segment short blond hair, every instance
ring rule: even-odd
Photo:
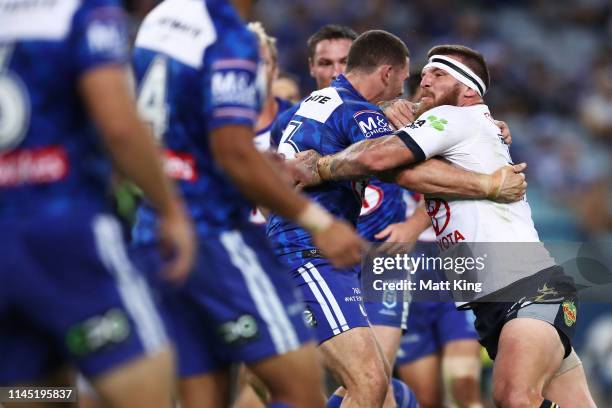
[[[278,52],[276,44],[277,39],[267,34],[261,22],[257,21],[251,22],[246,27],[257,36],[258,41],[260,45],[266,45],[269,49],[271,55],[275,62],[279,61],[278,60]]]

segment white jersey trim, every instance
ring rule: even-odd
[[[139,31],[134,46],[163,53],[195,69],[202,67],[205,50],[217,40],[217,34],[212,20],[204,2],[200,0],[166,0],[156,7],[144,20]]]
[[[0,0],[0,41],[11,41],[32,39],[55,40],[63,39],[69,34],[73,17],[81,4],[81,0],[41,0],[37,1],[27,0]]]
[[[296,115],[315,120],[321,123],[325,123],[339,105],[340,106],[343,102],[339,94],[335,88],[329,87],[311,93],[300,105]]]

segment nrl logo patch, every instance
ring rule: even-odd
[[[563,311],[565,324],[569,327],[570,327],[574,324],[575,324],[577,317],[577,309],[573,301],[565,301],[562,305],[562,309]]]

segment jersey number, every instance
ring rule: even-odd
[[[298,153],[300,150],[296,144],[291,140],[295,133],[302,126],[302,122],[294,120],[291,120],[285,129],[283,133],[280,141],[279,146],[277,151],[285,156],[286,159],[292,159],[296,153]]]
[[[8,70],[8,61],[12,50],[12,46],[4,46],[0,48],[0,153],[8,150],[14,147],[20,143],[25,135],[29,122],[29,110],[30,105],[29,96],[26,88],[20,78],[14,73]]]
[[[156,139],[161,141],[167,128],[168,116],[168,110],[166,101],[167,83],[167,58],[159,55],[154,58],[145,74],[138,92],[137,106],[141,117],[150,124]]]

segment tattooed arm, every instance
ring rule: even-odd
[[[393,181],[404,187],[421,193],[439,196],[480,199],[487,198],[500,202],[517,202],[524,194],[526,187],[525,176],[521,173],[527,165],[504,166],[491,175],[480,174],[463,170],[439,159],[430,159],[423,162],[421,156],[414,154],[398,136],[393,135],[361,141],[334,155],[322,157],[313,151],[299,153],[296,157],[306,176],[296,181],[299,187],[305,187],[328,181],[366,178],[370,176],[376,176],[387,181]],[[419,164],[409,165],[420,160]]]

